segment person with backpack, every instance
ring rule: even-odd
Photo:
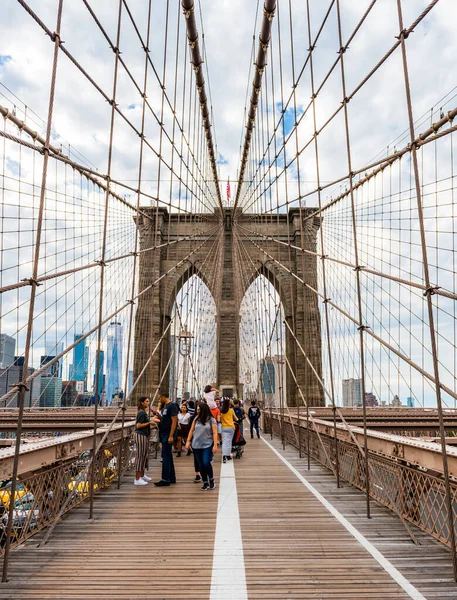
[[[192,443],[192,448],[203,482],[202,491],[213,490],[216,486],[214,478],[212,463],[213,457],[217,452],[217,428],[216,421],[212,415],[210,409],[206,403],[200,402],[197,406],[197,411],[187,439],[186,448],[189,449]]]
[[[260,408],[256,406],[256,401],[252,399],[251,406],[248,412],[248,416],[250,423],[250,431],[251,439],[253,439],[254,428],[257,434],[257,438],[260,438],[259,428],[260,412]]]
[[[244,434],[244,430],[243,421],[246,417],[245,411],[244,410],[240,403],[239,399],[234,399],[233,402],[233,409],[238,420],[241,429],[241,433]]]

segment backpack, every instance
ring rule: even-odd
[[[245,419],[245,413],[243,409],[239,406],[238,406],[234,408],[234,411],[236,416],[239,421]]]

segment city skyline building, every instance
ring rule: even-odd
[[[0,397],[10,391],[12,385],[22,381],[23,375],[24,357],[15,356],[13,364],[6,368],[0,370]],[[39,375],[30,381],[28,385],[29,389],[25,391],[24,407],[30,407],[38,405],[40,397],[41,387],[41,375]],[[7,400],[2,406],[19,407],[19,393],[16,396]],[[28,367],[27,372],[27,378],[36,371],[33,367]]]
[[[377,398],[374,394],[373,392],[366,392],[365,395],[365,405],[368,407],[375,407],[379,405],[378,402]]]
[[[55,356],[45,356],[40,357],[40,367],[46,367],[41,375],[40,386],[40,392],[39,403],[40,407],[55,407],[60,406],[60,399],[62,391],[62,379],[60,376],[61,368],[60,359],[47,367],[45,366],[55,358]]]
[[[106,405],[111,406],[113,397],[117,391],[122,391],[122,358],[123,336],[123,328],[120,322],[114,321],[109,324],[107,335],[107,346],[106,369],[106,383],[105,387],[106,393]]]
[[[50,357],[55,357],[63,352],[64,346],[63,342],[59,343],[55,343],[47,341],[45,344],[45,354]],[[62,378],[63,370],[63,356],[59,361],[60,365],[59,372],[58,376]]]
[[[391,402],[391,406],[396,408],[400,408],[402,405],[402,403],[398,395],[396,394],[395,394]]]
[[[96,357],[94,365],[93,386],[94,394],[98,399],[99,403],[105,386],[104,363],[104,359],[105,353],[102,349],[99,354],[98,350],[96,352]],[[100,355],[99,369],[99,373],[98,390],[96,390],[96,382],[97,378],[96,374],[97,364],[97,359],[98,355]]]
[[[349,407],[353,408],[357,406],[361,406],[363,404],[362,393],[362,379],[350,378],[348,379],[343,379],[342,383],[343,403],[343,407]]]
[[[84,390],[87,390],[88,365],[89,363],[89,348],[86,344],[86,339],[80,339],[84,336],[81,334],[74,334],[74,342],[81,340],[73,349],[73,361],[69,368],[69,380],[82,381],[84,382]]]
[[[6,368],[13,365],[15,359],[16,343],[16,339],[13,337],[3,333],[0,336],[0,368]]]
[[[76,387],[76,381],[62,381],[62,388],[60,405],[63,407],[73,407],[76,403],[78,397],[78,393]]]
[[[59,377],[62,369],[60,359],[49,366],[42,372],[41,377]],[[52,361],[56,357],[53,355],[46,355],[40,357],[40,367],[45,366]]]
[[[40,381],[41,384],[40,389],[40,401],[39,403],[40,407],[56,407],[60,406],[61,397],[62,393],[62,379],[59,377],[42,377]]]

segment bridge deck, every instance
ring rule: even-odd
[[[412,544],[402,524],[383,507],[374,505],[374,517],[370,522],[363,517],[364,496],[349,486],[337,491],[331,477],[316,464],[309,473],[304,460],[299,460],[295,449],[287,448],[284,455],[365,537],[359,542],[262,440],[249,442],[242,461],[233,461],[240,518],[234,512],[232,465],[220,465],[220,457],[216,462],[217,490],[204,492],[193,482],[193,460],[188,456],[177,460],[178,484],[169,488],[135,487],[126,481],[119,490],[113,487],[96,498],[94,520],[89,522],[87,505],[75,510],[57,526],[46,547],[37,548],[41,535],[35,537],[12,554],[9,583],[0,585],[0,599],[134,599],[139,598],[212,600],[277,599],[376,600],[457,598],[457,587],[453,584],[450,556],[446,549],[427,536],[419,534],[420,546]],[[420,591],[405,591],[363,545],[366,538]],[[161,464],[153,460],[152,476],[158,476]],[[241,528],[242,553],[235,534],[239,522]]]

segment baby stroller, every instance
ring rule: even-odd
[[[236,459],[241,459],[244,451],[244,446],[246,442],[243,436],[241,428],[239,424],[235,422],[235,429],[232,442],[232,453],[234,453]]]

